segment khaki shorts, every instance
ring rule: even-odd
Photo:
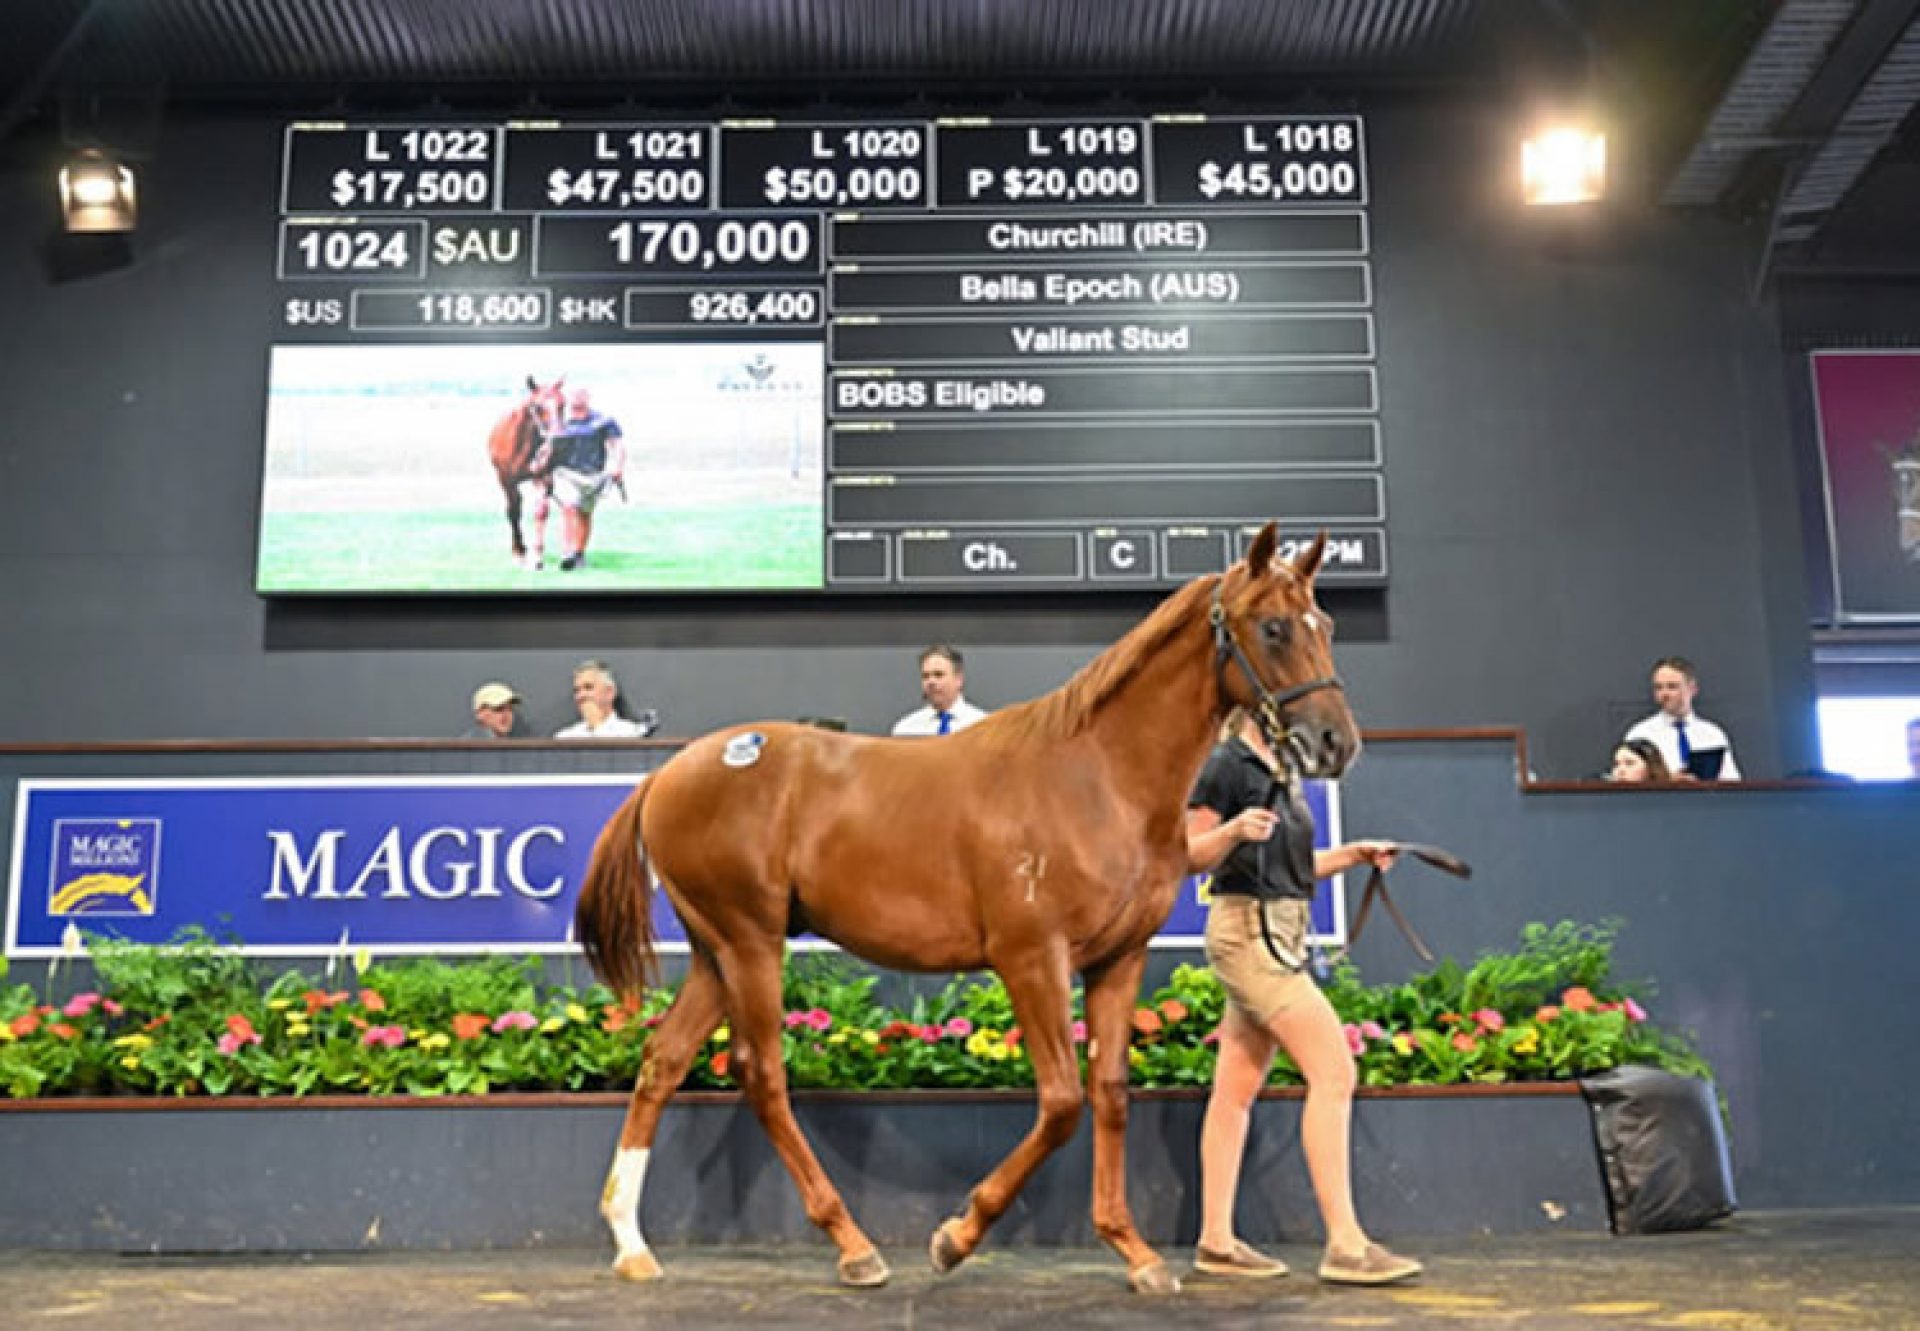
[[[1204,944],[1208,962],[1223,986],[1229,1003],[1261,1027],[1313,989],[1313,980],[1304,967],[1308,953],[1309,901],[1292,897],[1266,902],[1241,894],[1215,895],[1209,910]],[[1263,937],[1260,916],[1263,906],[1267,916],[1267,933],[1284,957],[1299,959],[1300,966],[1289,967],[1276,957]]]
[[[555,497],[564,506],[577,509],[584,513],[591,513],[609,486],[610,478],[604,473],[590,475],[567,468],[559,468],[553,472],[553,485]]]

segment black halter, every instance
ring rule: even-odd
[[[1281,714],[1281,708],[1308,694],[1326,688],[1345,689],[1335,674],[1313,679],[1276,692],[1268,689],[1230,630],[1222,598],[1223,579],[1213,590],[1209,613],[1216,647],[1216,673],[1224,695],[1226,666],[1229,659],[1236,664],[1259,701],[1252,710],[1257,723],[1276,755],[1284,755],[1290,767],[1297,767],[1303,759]]]

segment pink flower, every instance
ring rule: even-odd
[[[1203,1046],[1209,1046],[1217,1044],[1220,1038],[1217,1030],[1210,1032],[1202,1038],[1201,1042]]]
[[[61,1010],[65,1016],[77,1018],[86,1016],[93,1008],[101,1003],[101,995],[95,992],[83,992],[73,996]]]
[[[402,1026],[392,1025],[390,1026],[371,1026],[362,1034],[362,1044],[370,1047],[378,1045],[396,1049],[406,1042],[406,1031]]]
[[[940,1026],[930,1024],[919,1029],[916,1033],[919,1039],[926,1043],[937,1043],[943,1034]]]
[[[806,1013],[806,1020],[811,1029],[817,1032],[827,1031],[833,1024],[832,1016],[823,1009],[817,1007]]]
[[[110,1016],[120,1016],[124,1011],[122,1005],[109,998],[103,1000],[101,1005],[103,1010]]]
[[[954,1017],[948,1021],[942,1029],[945,1035],[958,1038],[964,1038],[972,1034],[974,1027],[970,1020],[964,1017]]]
[[[1360,1032],[1367,1040],[1380,1041],[1389,1038],[1387,1033],[1376,1021],[1368,1020],[1360,1023]]]
[[[1084,1020],[1076,1020],[1072,1023],[1071,1032],[1071,1038],[1074,1043],[1084,1043],[1088,1040],[1089,1034],[1088,1029]]]
[[[1360,1027],[1351,1023],[1345,1023],[1343,1029],[1350,1052],[1357,1057],[1365,1052],[1366,1042]]]
[[[242,1047],[247,1043],[230,1031],[221,1036],[217,1042],[217,1049],[220,1054],[231,1057],[237,1054]]]
[[[1451,1044],[1458,1051],[1462,1053],[1473,1053],[1477,1047],[1477,1042],[1473,1036],[1464,1032],[1459,1032],[1451,1037]]]
[[[1503,1029],[1506,1024],[1504,1018],[1498,1011],[1488,1008],[1483,1008],[1473,1014],[1473,1018],[1482,1032],[1497,1032]]]
[[[493,1033],[501,1033],[511,1030],[531,1030],[538,1026],[538,1019],[532,1014],[521,1009],[501,1014],[492,1024]]]
[[[785,1027],[790,1030],[808,1024],[808,1014],[797,1011],[790,1011],[785,1014],[784,1021]]]
[[[1647,1013],[1633,998],[1629,997],[1623,1003],[1625,1014],[1631,1022],[1644,1022],[1648,1017]]]

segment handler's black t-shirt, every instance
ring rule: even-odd
[[[1188,800],[1189,807],[1210,807],[1226,822],[1249,807],[1270,807],[1280,820],[1268,842],[1239,842],[1214,872],[1214,893],[1250,895],[1264,899],[1294,898],[1311,899],[1315,888],[1313,861],[1315,830],[1311,811],[1302,798],[1289,798],[1286,783],[1274,775],[1244,741],[1236,736],[1213,749]]]

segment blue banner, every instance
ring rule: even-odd
[[[308,956],[365,949],[377,953],[570,952],[574,901],[596,838],[636,779],[610,776],[206,779],[136,781],[24,780],[19,784],[9,882],[6,953],[18,957],[50,957],[75,948],[82,932],[104,933],[142,942],[163,942],[188,925],[236,939],[252,955]],[[1195,946],[1204,933],[1207,881],[1189,879],[1156,945]],[[1335,943],[1345,936],[1340,886],[1336,879],[1315,898],[1315,936]],[[1330,787],[1309,784],[1322,847],[1338,839],[1338,804]],[[655,895],[655,926],[664,950],[684,950],[685,934],[664,895]]]

